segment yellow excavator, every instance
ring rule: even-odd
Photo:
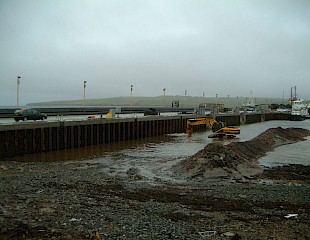
[[[222,137],[230,138],[237,137],[234,135],[240,134],[240,128],[236,127],[225,127],[225,126],[223,122],[217,122],[215,119],[211,118],[205,118],[201,118],[188,119],[187,121],[187,125],[186,134],[191,135],[193,131],[193,127],[195,126],[204,125],[208,125],[212,127],[213,134],[212,134],[207,137],[212,138],[224,138]]]

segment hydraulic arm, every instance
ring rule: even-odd
[[[223,122],[218,122],[214,119],[206,118],[193,118],[195,119],[191,119],[187,120],[187,126],[186,133],[189,135],[191,135],[193,131],[193,126],[204,125],[208,125],[212,127],[213,134],[209,135],[209,138],[220,137],[225,137],[225,136],[229,138],[235,137],[236,134],[240,134],[240,128],[236,127],[226,127]]]

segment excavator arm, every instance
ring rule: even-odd
[[[218,122],[214,119],[206,118],[196,118],[192,119],[188,119],[187,123],[187,127],[186,132],[189,136],[192,134],[193,130],[193,126],[204,125],[210,125],[212,128],[213,134],[209,135],[209,138],[222,137],[226,136],[226,137],[230,138],[235,137],[236,134],[240,134],[240,128],[236,127],[225,127],[224,123],[222,122]]]

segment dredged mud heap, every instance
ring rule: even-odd
[[[177,174],[190,179],[203,180],[222,177],[225,178],[234,178],[241,179],[245,177],[249,178],[255,175],[262,173],[262,169],[258,164],[257,160],[268,152],[272,151],[279,146],[305,140],[305,137],[309,136],[310,132],[309,130],[298,128],[292,128],[284,129],[280,127],[276,128],[271,128],[251,140],[243,142],[233,142],[224,146],[221,142],[208,144],[206,147],[194,155],[182,161],[173,168],[173,171]]]

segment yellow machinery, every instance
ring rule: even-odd
[[[113,113],[112,111],[109,111],[106,116],[106,118],[110,119],[114,118]]]
[[[236,134],[240,134],[240,128],[236,127],[225,127],[223,122],[218,122],[214,119],[206,118],[195,118],[193,119],[188,119],[187,122],[187,127],[186,132],[189,136],[192,134],[193,130],[193,126],[206,125],[208,125],[212,127],[213,134],[212,134],[207,137],[211,138],[220,137],[225,137],[230,138],[235,137]]]

